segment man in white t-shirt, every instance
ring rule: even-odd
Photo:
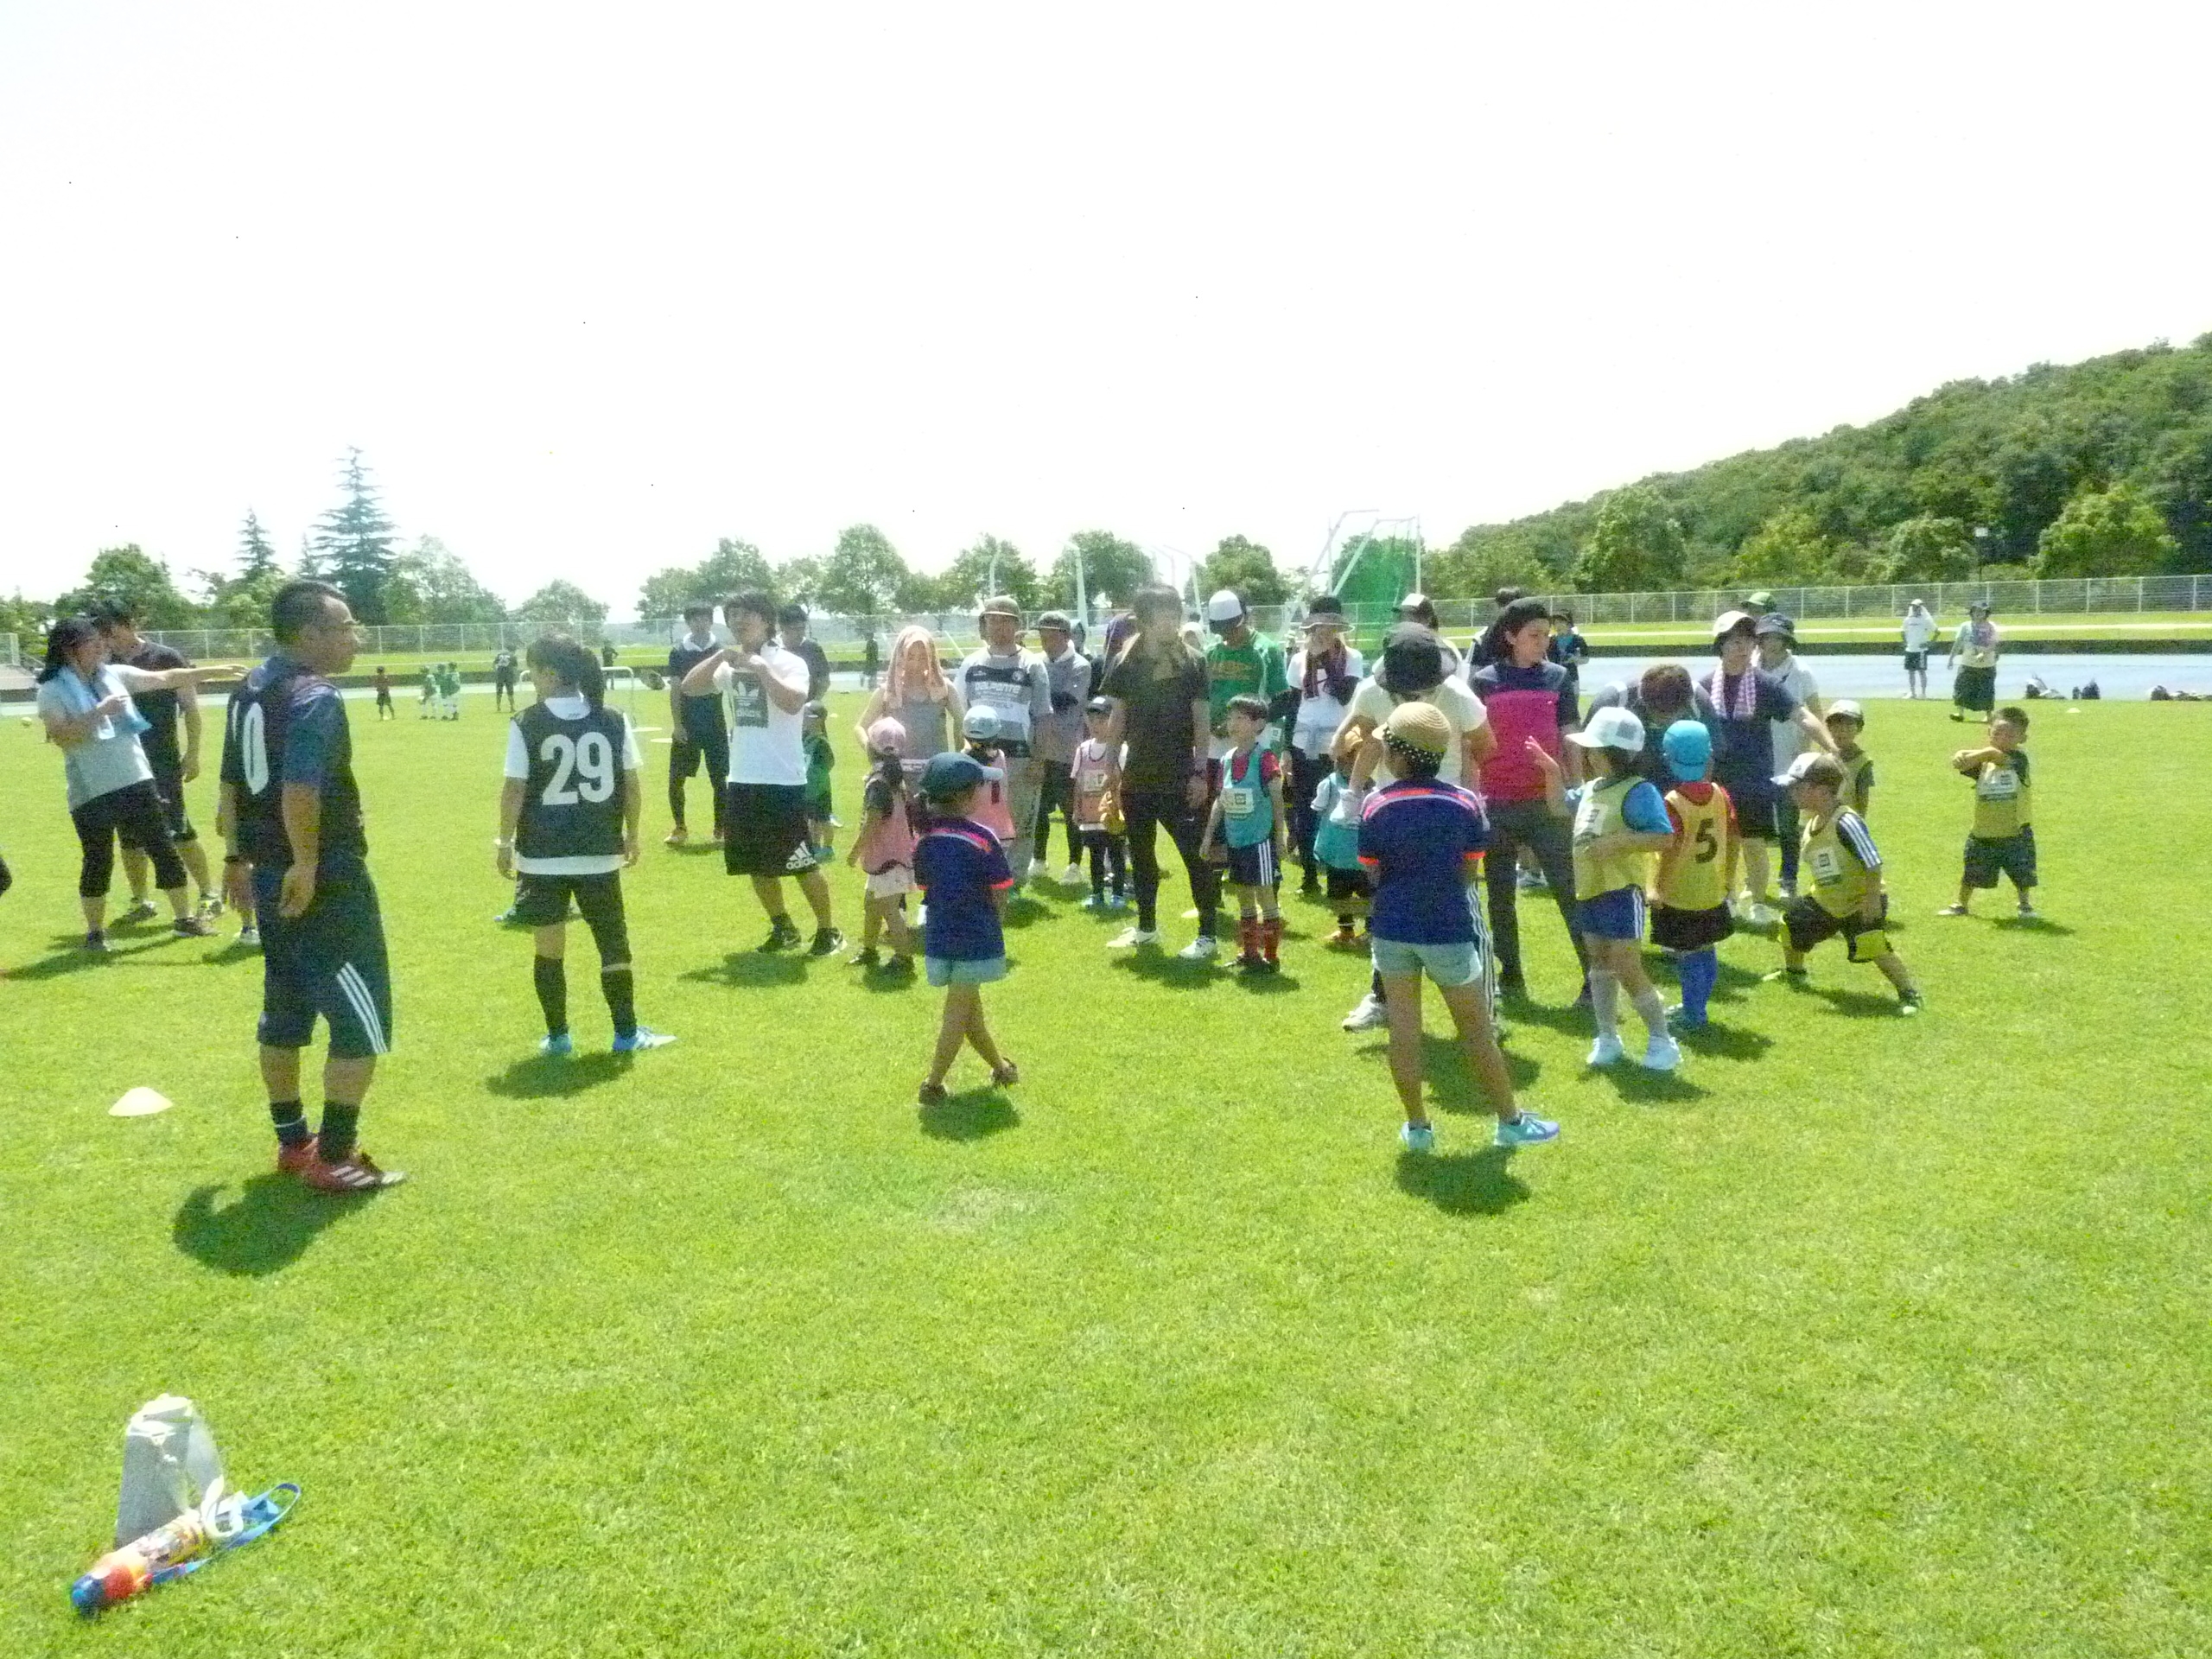
[[[832,923],[829,888],[811,850],[805,804],[806,760],[800,716],[810,688],[806,660],[774,642],[777,606],[770,595],[756,591],[739,594],[725,606],[725,620],[734,643],[698,661],[686,674],[681,689],[687,696],[721,692],[728,715],[730,752],[723,849],[727,872],[748,877],[772,925],[760,950],[772,953],[798,946],[802,938],[786,912],[782,877],[795,876],[817,921],[809,954],[823,957],[842,950],[845,939]]]
[[[1938,632],[1938,624],[1921,599],[1910,600],[1901,626],[1909,698],[1923,699],[1927,696],[1927,669],[1929,651]]]
[[[1007,807],[1014,825],[1014,836],[1006,851],[1017,882],[1047,874],[1041,865],[1033,868],[1033,849],[1043,769],[1033,751],[1036,733],[1052,715],[1050,668],[1043,656],[1021,645],[1022,618],[1018,603],[1009,595],[994,595],[986,600],[978,618],[983,645],[963,660],[953,677],[966,708],[989,707],[997,719],[996,745],[1004,755]]]

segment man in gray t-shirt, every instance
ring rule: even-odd
[[[1091,690],[1091,664],[1074,649],[1070,618],[1059,611],[1049,611],[1039,616],[1037,625],[1048,677],[1050,713],[1036,723],[1033,747],[1040,772],[1034,851],[1036,866],[1049,868],[1050,817],[1056,806],[1064,813],[1069,861],[1061,878],[1065,885],[1077,885],[1083,877],[1079,866],[1080,837],[1077,823],[1071,772],[1076,747],[1084,740],[1083,709]]]

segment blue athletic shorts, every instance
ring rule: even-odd
[[[1473,983],[1483,973],[1483,957],[1477,941],[1422,943],[1393,940],[1377,935],[1371,939],[1370,952],[1375,970],[1387,979],[1422,972],[1439,988],[1450,988]]]
[[[364,863],[352,856],[327,859],[318,880],[314,902],[302,917],[286,919],[279,912],[282,871],[259,866],[255,870],[256,919],[260,931],[264,969],[264,1005],[257,1039],[265,1047],[302,1049],[310,1043],[318,1016],[328,1023],[330,1056],[353,1060],[389,1052],[393,1023],[389,965],[376,893]]]
[[[1613,940],[1641,940],[1643,932],[1644,896],[1640,888],[1627,887],[1610,891],[1577,903],[1575,930],[1586,936]]]

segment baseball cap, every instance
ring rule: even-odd
[[[1827,718],[1833,719],[1840,717],[1850,719],[1864,726],[1866,720],[1861,705],[1854,700],[1839,699],[1830,704],[1827,712]]]
[[[1815,750],[1802,753],[1796,756],[1783,772],[1775,776],[1772,780],[1776,785],[1784,787],[1807,781],[1838,785],[1843,779],[1843,769],[1830,757]]]
[[[1205,615],[1209,625],[1218,625],[1235,621],[1245,616],[1245,607],[1240,596],[1232,589],[1224,588],[1216,591],[1207,601]]]
[[[1035,626],[1040,629],[1056,629],[1065,632],[1071,631],[1071,620],[1065,613],[1057,610],[1049,610],[1043,613],[1036,619]]]
[[[982,783],[1000,781],[1003,775],[1000,768],[984,766],[964,754],[950,752],[933,756],[925,767],[920,781],[921,792],[927,798],[941,799],[958,795]]]
[[[1763,613],[1773,610],[1775,602],[1772,591],[1761,589],[1754,591],[1746,595],[1745,605],[1753,612]]]
[[[1086,714],[1109,715],[1112,714],[1114,704],[1112,699],[1103,695],[1091,697],[1085,705]]]
[[[906,739],[906,733],[903,722],[894,717],[884,715],[868,727],[866,734],[868,747],[871,753],[899,752],[903,750]]]
[[[1019,622],[1021,617],[1020,607],[1011,595],[1000,594],[990,596],[985,600],[979,612],[979,618],[1000,615],[1009,617]]]
[[[1000,729],[998,718],[994,709],[985,704],[976,704],[967,709],[963,720],[963,735],[972,740],[988,741],[997,737]]]
[[[1751,625],[1756,630],[1756,620],[1750,613],[1741,610],[1729,610],[1719,614],[1713,621],[1712,631],[1713,637],[1717,640],[1745,625]]]
[[[1685,718],[1669,724],[1662,736],[1662,752],[1674,777],[1681,782],[1695,782],[1702,779],[1711,759],[1712,745],[1710,731],[1702,721]]]
[[[1315,595],[1308,601],[1306,608],[1306,621],[1308,626],[1318,620],[1342,626],[1346,618],[1342,599],[1332,592]]]
[[[1441,710],[1432,704],[1417,700],[1396,705],[1383,724],[1385,740],[1431,755],[1442,756],[1450,750],[1453,738],[1451,724]]]
[[[1418,623],[1402,623],[1392,627],[1383,647],[1382,665],[1376,677],[1382,688],[1394,695],[1416,696],[1434,688],[1443,678],[1443,662],[1440,643],[1433,632]]]
[[[1756,632],[1759,636],[1779,635],[1795,641],[1794,620],[1785,614],[1770,612],[1760,617],[1756,625]]]
[[[1642,721],[1624,709],[1604,708],[1593,711],[1583,729],[1568,734],[1567,741],[1585,748],[1615,748],[1632,753],[1642,753],[1646,738]]]

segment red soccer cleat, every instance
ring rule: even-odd
[[[300,1173],[302,1180],[316,1190],[336,1193],[370,1192],[396,1185],[406,1179],[404,1172],[383,1172],[365,1151],[359,1148],[337,1162],[324,1162],[319,1156]]]
[[[316,1141],[312,1136],[296,1144],[280,1143],[277,1154],[277,1168],[280,1173],[302,1176],[317,1160]]]

